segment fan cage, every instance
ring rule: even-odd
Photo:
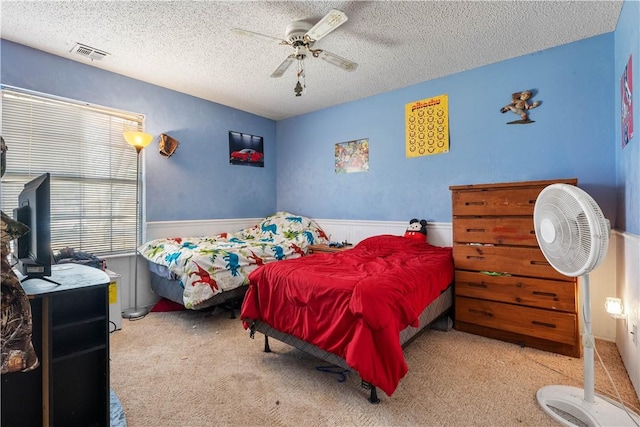
[[[557,270],[564,275],[574,277],[583,275],[593,270],[603,261],[608,249],[610,227],[600,208],[590,195],[580,188],[567,184],[552,184],[541,191],[534,206],[534,222],[536,237],[543,253],[548,262]]]

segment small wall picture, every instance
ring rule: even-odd
[[[365,172],[369,170],[369,144],[368,139],[359,139],[361,140],[356,140],[335,144],[335,173],[342,173]]]
[[[260,167],[264,167],[264,152],[263,139],[262,137],[233,131],[229,131],[229,152],[230,164],[235,165],[244,165]]]

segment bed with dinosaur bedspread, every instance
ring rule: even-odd
[[[209,236],[160,238],[148,242],[139,247],[139,252],[148,260],[152,290],[158,295],[183,305],[189,309],[201,309],[224,303],[230,299],[241,298],[247,290],[248,274],[261,266],[271,262],[300,257],[306,254],[309,245],[327,243],[327,237],[322,229],[313,221],[306,217],[285,212],[278,212],[263,219],[256,225],[233,232]]]

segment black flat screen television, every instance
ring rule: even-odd
[[[51,275],[51,259],[52,255],[51,248],[50,217],[50,176],[48,172],[26,183],[19,197],[18,208],[14,209],[14,219],[28,226],[30,230],[27,234],[17,239],[17,246],[18,270],[27,278],[40,278]]]

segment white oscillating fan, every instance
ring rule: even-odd
[[[536,238],[546,259],[555,269],[566,276],[582,278],[582,310],[584,325],[582,339],[584,362],[584,389],[569,386],[555,385],[542,387],[537,393],[537,399],[543,410],[557,421],[565,425],[610,426],[640,426],[640,417],[622,405],[608,398],[594,394],[594,340],[591,329],[591,318],[588,274],[600,264],[605,257],[609,245],[610,224],[593,198],[578,187],[566,184],[553,184],[544,188],[539,195],[534,206],[534,222]]]

